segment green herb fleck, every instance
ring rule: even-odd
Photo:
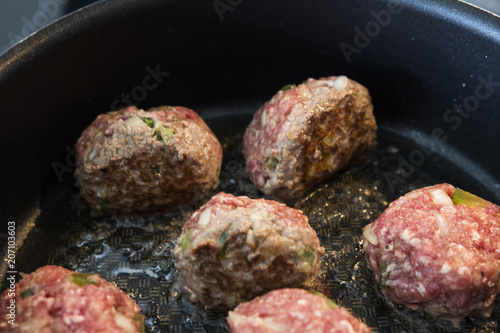
[[[279,162],[277,158],[270,156],[268,156],[264,161],[264,166],[268,169],[270,170],[274,170]]]
[[[322,293],[318,291],[314,290],[309,290],[309,292],[315,295],[317,295],[325,299],[327,302],[328,307],[334,309],[338,308],[339,306],[325,295]]]
[[[107,207],[110,203],[111,202],[107,199],[103,198],[99,198],[97,203],[98,205],[99,206],[103,208],[107,208]]]
[[[473,194],[463,190],[459,188],[456,188],[455,192],[453,193],[452,200],[455,205],[460,204],[464,204],[469,207],[484,207],[488,206],[488,201],[485,200]]]
[[[308,290],[310,294],[311,293],[325,298],[327,297],[322,293],[318,291],[314,290]]]
[[[379,268],[380,272],[379,278],[380,280],[380,285],[381,289],[388,289],[389,287],[387,284],[387,279],[388,281],[390,272],[386,272],[388,266],[386,262],[380,262]]]
[[[304,247],[298,252],[300,257],[305,261],[306,261],[310,264],[312,264],[315,258],[316,257],[314,252],[308,248],[306,247]]]
[[[190,240],[190,235],[193,230],[191,227],[186,233],[182,241],[181,246],[182,253],[184,253],[186,249],[189,245],[191,241]]]
[[[219,255],[220,258],[225,258],[227,253],[227,247],[228,245],[227,240],[229,236],[229,233],[226,229],[221,235],[219,239],[219,241],[222,245],[222,247],[221,251]]]
[[[147,112],[156,111],[171,111],[172,109],[172,107],[167,105],[161,105],[163,106],[159,106],[148,109]]]
[[[271,259],[274,255],[274,249],[267,247],[260,247],[259,250],[263,257],[267,260]]]
[[[166,144],[170,144],[171,142],[171,138],[175,133],[174,129],[172,127],[166,126],[168,127],[162,127],[156,130],[153,134],[158,140],[163,142]]]
[[[387,266],[386,262],[382,262],[384,261],[380,262],[379,268],[380,274],[383,274],[385,271],[387,267]]]
[[[279,90],[282,91],[286,91],[294,88],[297,86],[294,84],[288,84],[284,86]]]
[[[35,294],[33,290],[30,288],[28,288],[26,289],[20,293],[20,295],[21,299],[25,299],[27,297],[31,296]]]
[[[338,308],[338,305],[330,299],[327,299],[327,304],[330,308],[334,309]]]
[[[157,164],[152,164],[151,166],[150,164],[150,169],[152,176],[156,178],[160,178],[161,176],[161,170],[159,165]]]
[[[153,119],[149,118],[143,118],[143,120],[146,124],[148,127],[153,128],[155,127],[155,121]]]
[[[77,286],[82,287],[86,285],[95,285],[96,283],[88,278],[90,274],[80,273],[72,273],[70,276],[70,281],[77,285]]]

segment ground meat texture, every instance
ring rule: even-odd
[[[253,183],[264,193],[284,201],[294,200],[301,197],[308,190],[337,171],[362,158],[376,143],[376,125],[370,96],[366,88],[344,76],[318,79],[309,79],[304,83],[295,87],[288,86],[279,91],[271,100],[263,105],[255,114],[244,135],[244,152],[248,172]]]
[[[288,207],[284,204],[264,199],[251,199],[245,196],[235,196],[220,192],[191,216],[185,224],[174,251],[176,260],[175,267],[181,271],[183,288],[191,302],[200,302],[206,309],[215,310],[232,309],[238,304],[275,289],[286,287],[305,287],[312,288],[315,284],[319,271],[320,258],[324,253],[314,230],[309,226],[307,217],[300,211]]]
[[[500,289],[500,211],[498,206],[480,198],[475,203],[470,200],[462,200],[456,195],[463,191],[448,184],[441,184],[415,190],[391,203],[382,215],[373,223],[364,228],[364,245],[368,266],[374,273],[383,293],[395,302],[405,305],[417,311],[424,311],[436,317],[450,320],[456,324],[463,317],[474,315],[489,317],[494,300]]]
[[[347,310],[337,305],[322,294],[310,292],[302,289],[279,289],[268,293],[249,302],[240,304],[235,310],[229,312],[228,322],[233,333],[341,333],[369,333],[370,329],[363,323],[350,314]]]
[[[144,319],[137,304],[114,285],[95,274],[77,273],[58,266],[44,266],[23,278],[20,282],[16,283],[14,296],[8,288],[0,297],[0,331],[5,332],[62,333],[74,332],[97,333],[133,333],[144,332]],[[15,302],[15,326],[8,323],[10,319],[8,306],[12,303],[13,298]]]
[[[218,140],[205,123],[194,111],[183,107],[164,106],[145,111],[132,106],[125,109],[100,115],[82,134],[76,145],[77,159],[76,182],[85,198],[94,210],[118,214],[152,213],[173,210],[182,205],[194,204],[209,198],[218,184],[222,158],[222,148]]]

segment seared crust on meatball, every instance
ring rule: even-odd
[[[194,204],[209,197],[218,184],[222,158],[222,148],[218,140],[205,123],[195,112],[187,108],[166,106],[144,111],[132,106],[125,109],[100,115],[82,134],[76,145],[77,158],[76,181],[83,196],[94,210],[117,214],[156,213],[175,209],[182,204]]]
[[[137,304],[114,285],[95,274],[87,274],[74,272],[58,266],[44,266],[25,277],[19,282],[15,284],[15,292],[8,289],[0,296],[0,332],[28,332],[61,333],[75,332],[96,333],[100,332],[115,333],[135,333],[144,332],[144,319]],[[15,325],[11,325],[8,321],[13,319],[8,315],[12,313],[8,308],[13,303],[15,307]]]
[[[299,198],[308,190],[337,171],[365,155],[376,143],[376,125],[370,96],[366,88],[358,83],[343,76],[318,79],[308,79],[305,83],[287,90],[280,91],[254,114],[253,118],[244,135],[244,152],[248,172],[252,181],[261,191],[278,199],[286,201]]]
[[[238,305],[234,310],[229,312],[228,322],[233,333],[332,333],[369,333],[370,329],[363,323],[350,314],[347,310],[337,305],[332,301],[321,294],[300,289],[278,289],[270,292],[249,302]]]
[[[364,245],[368,266],[374,273],[383,293],[394,301],[417,311],[424,311],[436,317],[450,320],[455,323],[464,317],[474,315],[489,317],[496,296],[500,289],[500,211],[498,206],[447,184],[441,184],[415,190],[394,201],[375,222],[364,228]]]
[[[241,302],[247,301],[270,290],[286,287],[313,287],[319,272],[320,258],[324,253],[314,230],[309,226],[307,217],[300,211],[288,207],[284,204],[263,199],[254,200],[244,196],[235,196],[221,192],[194,213],[185,224],[174,251],[176,261],[175,266],[181,271],[183,288],[191,301],[201,303],[206,309],[217,310],[231,309]]]

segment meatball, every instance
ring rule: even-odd
[[[313,287],[319,272],[320,257],[324,254],[324,249],[320,245],[316,233],[308,224],[308,219],[301,211],[290,208],[284,204],[264,199],[251,199],[245,196],[235,196],[221,192],[190,216],[184,226],[174,251],[176,261],[175,265],[182,275],[183,289],[191,301],[200,303],[208,310],[224,310],[233,308],[241,302],[247,301],[270,290],[286,287]]]
[[[217,187],[222,160],[222,148],[216,137],[202,119],[192,110],[182,107],[163,106],[146,111],[131,106],[122,110],[99,115],[91,125],[84,130],[76,145],[77,158],[76,181],[83,196],[94,210],[115,214],[133,214],[163,212],[176,209],[182,204],[194,204],[210,197],[213,190]]]
[[[270,292],[249,302],[243,303],[237,306],[234,311],[229,312],[228,322],[233,333],[281,333],[299,333],[310,332],[319,333],[323,332],[334,333],[356,332],[363,333],[369,333],[370,329],[363,323],[350,314],[346,309],[340,307],[320,293],[307,291],[302,289],[278,289]]]
[[[83,332],[131,333],[144,332],[144,319],[137,304],[114,285],[95,274],[87,274],[74,272],[58,266],[44,266],[23,278],[20,282],[15,284],[15,290],[7,289],[0,297],[0,332],[35,332],[52,333]],[[13,303],[15,307],[15,326],[10,323],[12,313],[9,308]]]
[[[248,172],[253,183],[264,193],[281,200],[288,201],[300,198],[307,191],[337,171],[356,161],[363,158],[376,142],[376,125],[370,96],[366,88],[344,76],[318,79],[309,79],[304,83],[295,87],[286,86],[256,112],[244,135],[244,153]]]
[[[489,316],[496,296],[500,289],[500,211],[498,206],[448,184],[441,184],[415,190],[391,203],[381,216],[374,222],[365,227],[363,241],[368,266],[374,273],[383,293],[395,302],[406,306],[417,311],[424,311],[433,316],[457,323],[462,318],[471,315]]]

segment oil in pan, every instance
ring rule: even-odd
[[[450,324],[393,304],[381,293],[373,275],[366,266],[362,249],[362,231],[364,226],[376,219],[393,200],[416,188],[439,183],[468,179],[477,186],[473,177],[437,153],[429,154],[418,167],[405,163],[412,152],[420,148],[417,141],[383,126],[378,132],[378,145],[369,160],[335,174],[312,191],[304,198],[294,204],[294,208],[302,210],[309,220],[326,252],[322,259],[321,279],[334,301],[348,310],[377,332],[489,332],[498,329],[499,312],[498,305],[489,320],[466,319],[459,331]],[[47,264],[60,265],[72,270],[96,273],[115,284],[136,301],[146,316],[146,332],[227,332],[226,313],[210,313],[191,303],[183,296],[178,273],[174,267],[172,251],[184,223],[192,212],[198,208],[186,206],[177,212],[161,216],[134,218],[118,218],[106,216],[93,216],[71,180],[57,185],[59,194],[56,201],[39,220],[18,252],[18,262],[24,263],[23,270],[28,272]],[[231,116],[210,119],[206,121],[221,141],[224,151],[224,158],[219,187],[214,192],[224,191],[236,195],[246,195],[253,198],[265,197],[252,184],[245,170],[245,164],[241,149],[242,136],[249,116],[235,121]],[[488,193],[488,189],[480,187],[474,193]],[[225,125],[230,123],[243,124],[234,126],[228,131]]]

